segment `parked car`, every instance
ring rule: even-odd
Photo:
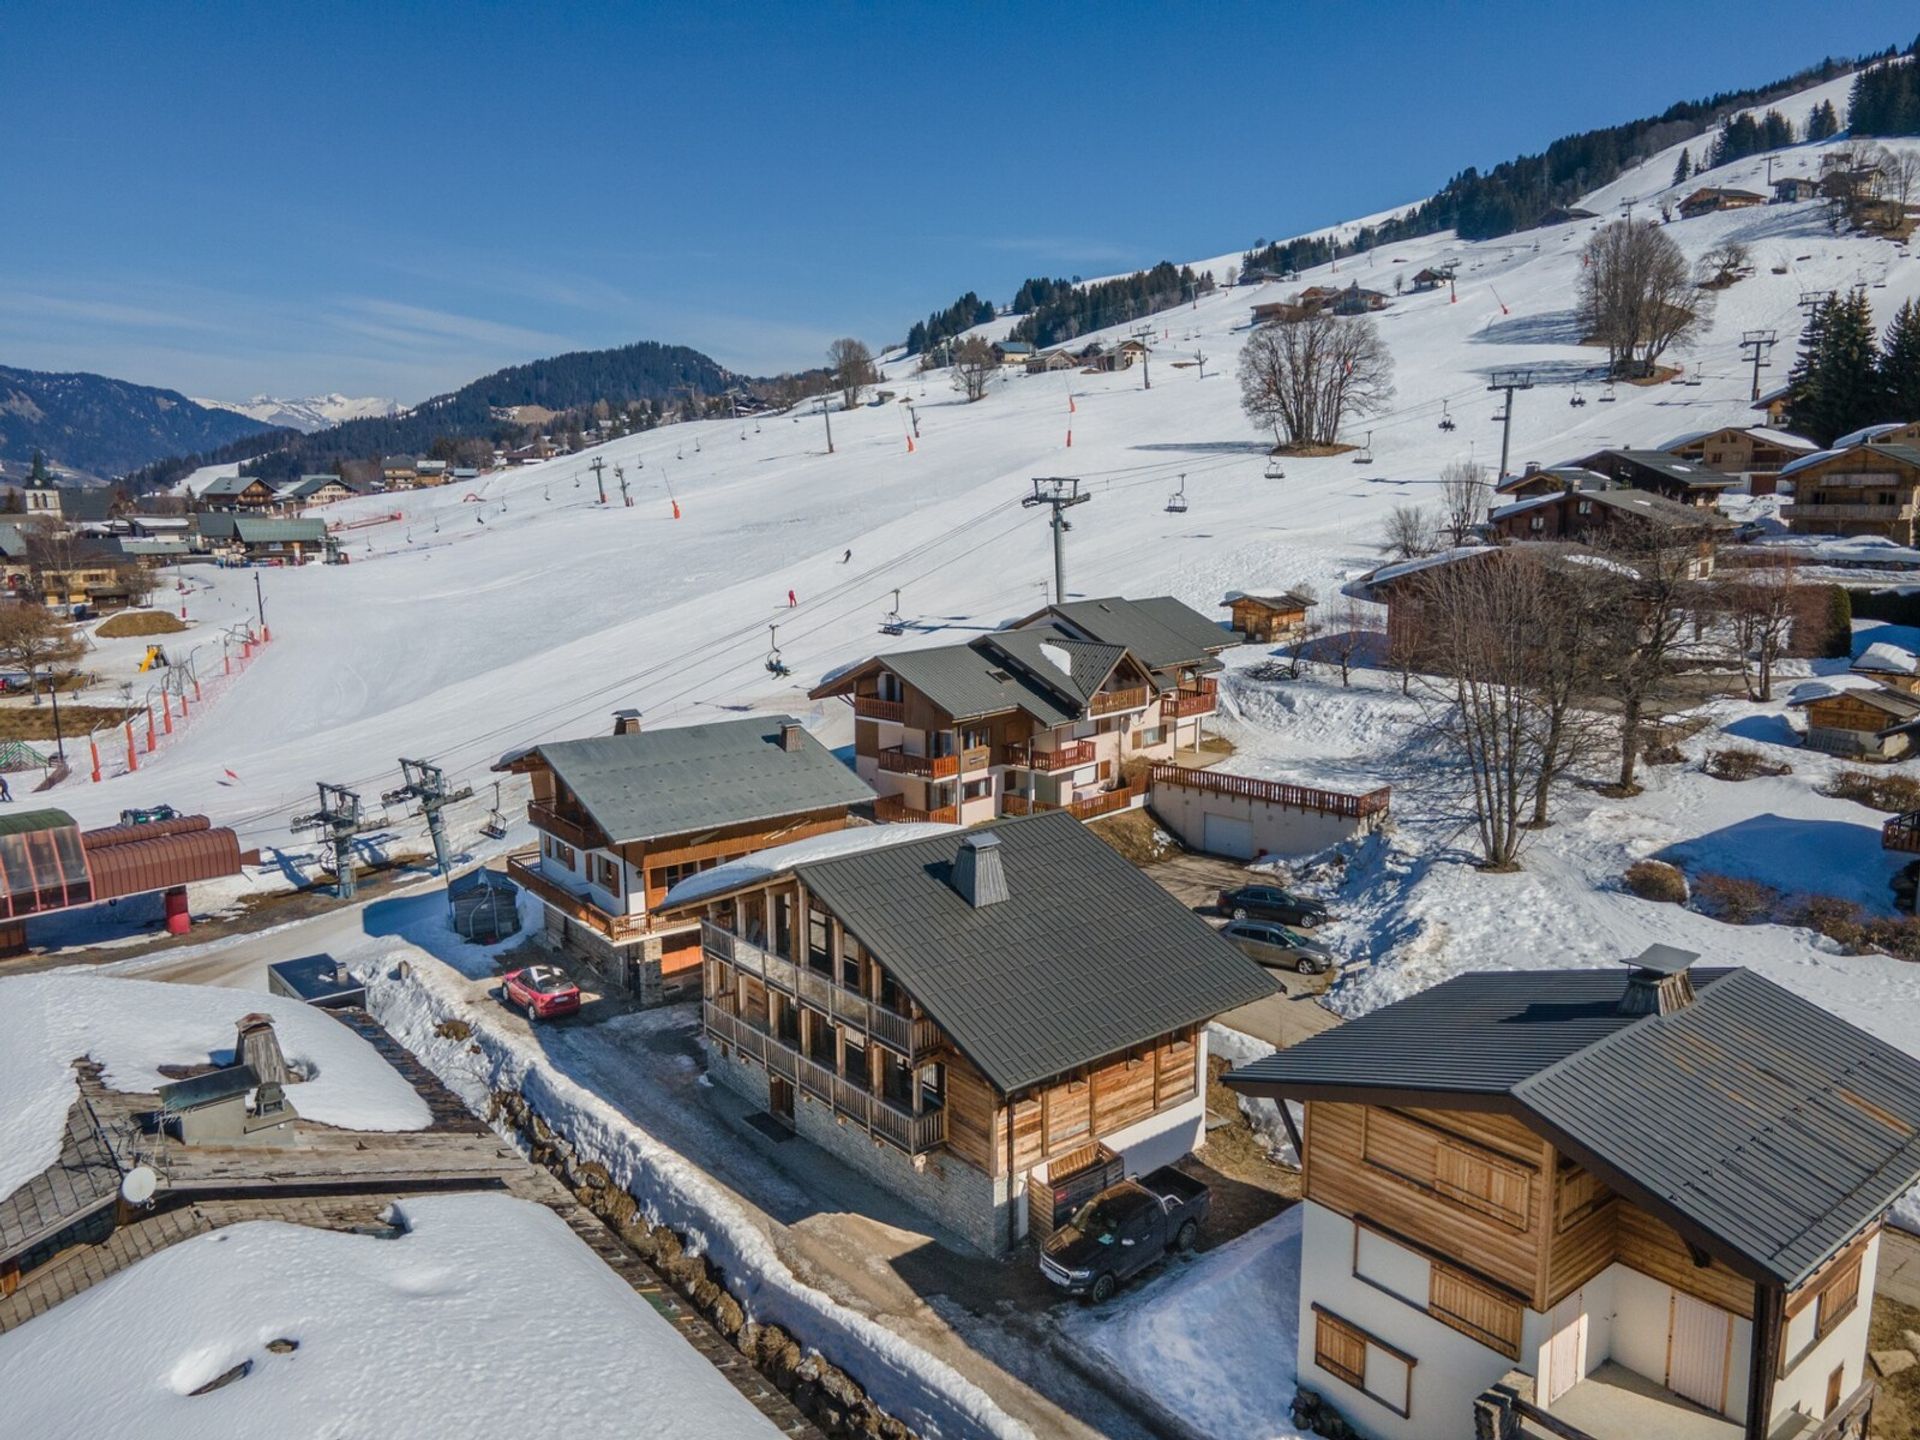
[[[1237,918],[1227,924],[1220,933],[1247,955],[1263,965],[1286,965],[1308,976],[1324,973],[1336,965],[1337,960],[1329,947],[1276,921]]]
[[[1211,1203],[1209,1187],[1170,1166],[1108,1188],[1093,1198],[1049,1238],[1039,1261],[1046,1278],[1069,1293],[1095,1303],[1109,1299],[1121,1284],[1169,1254],[1191,1250]]]
[[[534,965],[508,972],[503,978],[501,988],[503,1003],[524,1010],[529,1020],[534,1021],[578,1013],[581,1007],[581,991],[563,972],[552,966]]]
[[[1326,906],[1317,900],[1297,895],[1277,886],[1249,885],[1219,893],[1219,907],[1236,920],[1250,918],[1276,920],[1287,925],[1318,925],[1330,918]]]

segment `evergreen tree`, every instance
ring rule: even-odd
[[[1760,123],[1760,149],[1764,151],[1783,148],[1793,143],[1793,130],[1791,122],[1776,109],[1768,109]]]
[[[1904,422],[1920,418],[1920,307],[1910,298],[1900,308],[1886,331],[1879,362],[1879,396],[1885,420]]]
[[[1806,124],[1806,139],[1810,142],[1823,141],[1836,135],[1840,128],[1836,111],[1831,100],[1825,100],[1810,110]]]
[[[1675,186],[1683,185],[1688,179],[1692,172],[1690,152],[1683,148],[1678,159],[1671,184]]]
[[[1821,303],[1808,326],[1790,378],[1789,421],[1791,428],[1824,446],[1843,434],[1879,419],[1881,383],[1871,309],[1864,292],[1854,292],[1845,298],[1831,297]]]

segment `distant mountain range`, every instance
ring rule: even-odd
[[[296,399],[287,399],[260,394],[241,402],[199,398],[194,402],[203,407],[228,411],[246,416],[272,428],[289,428],[305,433],[311,433],[348,420],[392,417],[403,413],[405,407],[395,400],[381,397],[350,397],[335,392],[326,395]]]
[[[177,392],[86,373],[55,373],[0,367],[0,458],[25,463],[39,449],[50,461],[80,471],[107,476],[124,474],[161,457],[214,449],[247,437],[267,433],[272,428],[249,416],[198,403]]]

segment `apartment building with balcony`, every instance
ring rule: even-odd
[[[493,769],[529,776],[532,790],[527,816],[538,837],[538,848],[510,856],[507,872],[545,906],[544,937],[553,947],[588,961],[613,985],[651,1004],[690,995],[699,989],[700,943],[697,919],[663,917],[659,907],[669,889],[681,880],[763,849],[847,827],[853,807],[871,803],[874,792],[789,716],[763,717],[644,731],[636,712],[621,712],[611,735],[537,745],[509,753]]]
[[[966,643],[889,652],[842,671],[811,692],[812,698],[841,696],[854,707],[856,769],[881,795],[875,813],[881,818],[971,824],[1000,815],[1065,808],[1083,819],[1143,803],[1143,765],[1198,746],[1217,701],[1218,654],[1240,637],[1168,596],[1135,601],[1113,598],[1055,605]]]
[[[1920,1063],[1747,969],[1693,969],[1690,953],[1655,945],[1626,969],[1468,973],[1228,1074],[1232,1089],[1305,1106],[1298,1378],[1371,1440],[1648,1440],[1855,1440],[1865,1434],[1875,1395],[1866,1349],[1881,1224],[1920,1173]]]
[[[1901,545],[1913,546],[1920,534],[1916,529],[1916,514],[1920,512],[1920,445],[1868,440],[1820,452],[1786,465],[1779,471],[1779,480],[1794,483],[1794,497],[1782,510],[1782,518],[1794,532],[1851,536],[1883,536]]]
[[[1102,1147],[1138,1174],[1188,1154],[1204,1140],[1207,1021],[1275,991],[1266,973],[1069,815],[1057,811],[965,830],[941,824],[886,825],[782,846],[684,882],[666,900],[670,910],[699,918],[704,933],[703,1028],[712,1077],[926,1213],[970,1246],[998,1255],[1027,1235],[1030,1204],[1052,1205],[1052,1182]]]

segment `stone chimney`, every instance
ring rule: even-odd
[[[785,719],[780,722],[779,733],[779,743],[782,750],[789,753],[797,753],[802,749],[804,732],[804,728],[797,720]]]
[[[1010,897],[1004,870],[999,835],[989,832],[975,832],[962,838],[952,873],[952,885],[970,906],[977,909],[1006,900]]]
[[[1532,475],[1538,473],[1541,467],[1538,461],[1532,460],[1528,460],[1524,466],[1523,475]]]
[[[1699,957],[1696,953],[1656,943],[1636,958],[1626,962],[1630,968],[1626,987],[1616,1006],[1616,1014],[1633,1017],[1669,1014],[1691,1005],[1696,997],[1688,970]]]
[[[259,1082],[285,1086],[292,1078],[280,1046],[270,1016],[256,1012],[242,1017],[238,1023],[235,1050],[235,1065],[251,1065]]]
[[[642,728],[642,713],[639,709],[626,708],[613,712],[613,735],[626,735],[640,733]]]

